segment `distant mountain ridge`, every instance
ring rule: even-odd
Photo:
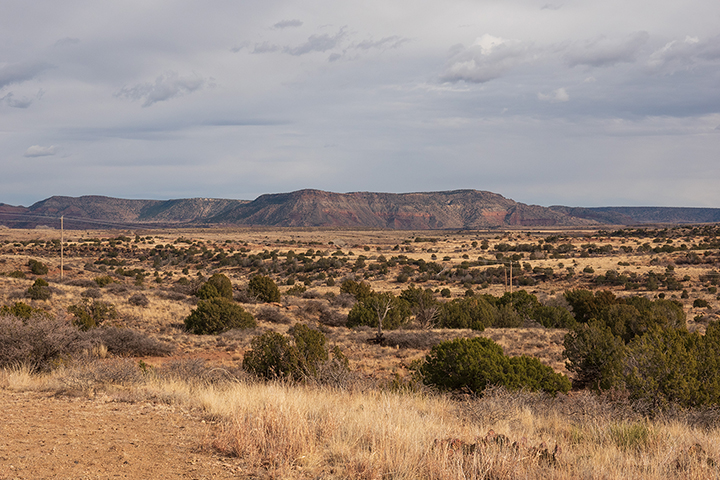
[[[434,229],[479,229],[509,226],[560,226],[629,225],[647,223],[705,223],[720,222],[720,209],[703,208],[631,207],[605,207],[593,208],[554,206],[549,208],[519,203],[495,193],[475,190],[405,193],[400,194],[367,192],[337,193],[308,189],[294,192],[262,195],[252,201],[226,199],[198,198],[167,200],[136,200],[97,196],[68,197],[54,196],[27,207],[0,204],[0,225],[15,228],[33,228],[39,225],[53,224],[61,215],[65,217],[65,228],[92,228],[116,226],[120,228],[214,226],[329,227],[429,230]]]

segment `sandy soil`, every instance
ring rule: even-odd
[[[212,449],[205,447],[211,426],[195,414],[173,406],[143,402],[135,403],[119,402],[103,395],[92,399],[62,396],[41,392],[16,392],[0,389],[0,479],[111,479],[118,478],[141,479],[219,479],[242,476],[237,459],[218,456]]]

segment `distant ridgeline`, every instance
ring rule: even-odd
[[[396,194],[367,192],[335,193],[316,190],[301,190],[296,192],[263,195],[252,201],[224,199],[199,198],[168,200],[134,200],[97,196],[68,197],[54,196],[28,207],[0,204],[0,226],[15,228],[59,227],[59,216],[65,217],[64,227],[69,229],[215,226],[324,227],[430,230],[434,229],[482,229],[514,226],[527,227],[559,227],[616,225],[720,223],[720,208],[624,207],[602,207],[592,208],[553,206],[548,208],[520,203],[491,192],[474,190],[463,190]]]

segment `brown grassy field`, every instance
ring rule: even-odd
[[[121,364],[136,371],[138,360],[159,371],[177,361],[205,360],[206,368],[231,372],[238,382],[211,382],[149,374],[128,382],[103,377],[101,365],[121,361],[112,356],[82,365],[67,364],[43,376],[6,368],[0,386],[8,391],[55,391],[87,398],[174,405],[198,411],[212,426],[197,442],[198,447],[233,460],[233,472],[279,478],[718,478],[718,433],[713,412],[672,412],[650,421],[635,413],[623,399],[598,398],[583,391],[555,397],[496,390],[479,398],[441,395],[410,385],[410,366],[438,342],[459,337],[486,336],[500,344],[507,355],[531,355],[561,373],[568,374],[562,357],[564,330],[548,329],[530,322],[519,328],[490,328],[483,331],[419,328],[411,322],[406,329],[386,333],[390,341],[383,346],[367,343],[376,332],[368,327],[349,329],[341,324],[353,304],[341,295],[340,284],[346,277],[368,282],[374,290],[398,294],[410,284],[432,289],[439,301],[462,297],[468,292],[498,296],[521,287],[546,304],[563,305],[563,292],[572,288],[609,289],[619,296],[638,295],[676,299],[683,304],[690,329],[701,331],[719,312],[716,282],[718,251],[712,227],[634,230],[612,236],[608,232],[563,230],[430,232],[261,229],[125,231],[66,231],[61,265],[58,230],[0,230],[0,306],[20,301],[68,320],[67,308],[89,298],[114,304],[119,314],[113,324],[174,346],[170,356],[146,356]],[[258,382],[237,371],[252,338],[268,330],[284,333],[298,321],[318,328],[349,357],[351,374],[337,387]],[[257,328],[196,336],[185,331],[183,320],[198,302],[192,293],[201,279],[220,272],[231,278],[238,302],[259,320]],[[280,286],[282,301],[271,304],[258,303],[243,292],[250,278],[257,273],[268,274]],[[522,274],[511,286],[497,276],[494,281],[475,281],[484,270],[500,268],[511,259]],[[48,300],[28,300],[26,292],[38,276],[48,281],[52,295]],[[637,286],[597,283],[608,271],[638,279]],[[680,282],[672,288],[642,283],[650,272],[658,276],[670,273]],[[36,259],[49,267],[48,274],[32,275],[27,261]],[[303,269],[327,260],[337,261],[330,268]],[[552,245],[548,249],[517,250],[521,245]],[[422,272],[422,263],[437,266],[438,274]],[[140,307],[129,300],[143,294],[148,304]],[[291,262],[289,250],[304,257]],[[95,281],[107,276],[109,283]]]

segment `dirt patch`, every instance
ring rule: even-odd
[[[209,434],[210,426],[195,414],[179,407],[148,402],[127,403],[103,395],[92,399],[62,396],[47,393],[0,390],[0,479],[24,479],[69,478],[86,479],[143,478],[184,479],[237,478],[241,473],[236,459],[222,457],[203,447]]]

